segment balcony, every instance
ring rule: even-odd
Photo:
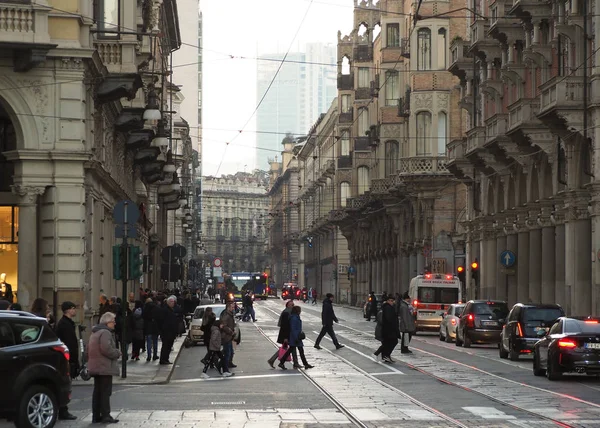
[[[466,156],[478,149],[483,147],[486,141],[485,135],[486,129],[482,126],[478,126],[472,128],[467,131],[467,145]]]
[[[345,75],[339,74],[338,76],[337,89],[340,90],[353,90],[354,88],[354,76],[351,72],[351,74]]]
[[[0,49],[14,50],[14,71],[21,72],[29,71],[38,64],[45,61],[48,51],[58,45],[52,44],[48,30],[48,16],[51,8],[36,3],[21,1],[8,2],[0,3]]]
[[[371,98],[371,87],[367,87],[369,88],[357,88],[355,92],[355,99],[358,100],[370,100]]]
[[[344,112],[339,114],[339,120],[338,120],[340,124],[349,124],[353,123],[354,118],[353,117],[353,110],[348,110],[350,111]]]
[[[538,117],[553,130],[560,130],[560,129],[579,132],[583,129],[583,112],[582,108],[583,104],[585,87],[583,79],[583,76],[568,76],[564,77],[555,77],[541,87],[540,106]]]
[[[508,132],[512,131],[519,127],[532,123],[538,124],[537,114],[539,110],[540,100],[536,98],[522,98],[508,106],[509,114]]]
[[[514,16],[526,16],[530,19],[536,20],[539,19],[545,19],[548,17],[553,15],[552,3],[548,1],[532,0],[513,0],[512,8],[507,11],[508,14]]]
[[[491,15],[490,24],[488,35],[497,40],[504,45],[524,38],[524,32],[521,19],[508,17],[510,11],[513,6],[513,0],[496,0],[490,6]]]
[[[448,160],[447,157],[423,156],[400,159],[400,165],[398,173],[400,176],[423,175],[448,174],[448,171],[446,165]]]
[[[382,195],[389,194],[390,189],[394,186],[395,177],[391,176],[386,178],[380,179],[376,179],[372,180],[370,188],[372,193],[376,195]]]
[[[324,167],[324,173],[327,174],[334,174],[335,172],[335,164],[334,160],[327,160]]]
[[[487,58],[490,61],[500,54],[500,48],[498,42],[488,37],[487,35],[489,28],[489,24],[487,20],[477,19],[471,23],[471,45],[469,49],[472,53],[478,54],[478,56]]]
[[[337,160],[337,169],[351,169],[352,167],[352,157],[350,156],[339,156]]]
[[[460,38],[455,38],[450,45],[451,55],[451,62],[448,71],[459,78],[464,82],[472,77],[473,61],[472,57],[470,57],[469,51],[470,41],[466,41]]]
[[[354,48],[353,54],[355,62],[368,62],[372,61],[373,57],[373,49],[372,45],[359,45]]]
[[[485,120],[486,128],[486,145],[493,143],[499,138],[503,138],[507,132],[508,126],[508,114],[494,114],[494,115]]]
[[[359,137],[355,138],[354,147],[354,151],[357,152],[371,152],[371,148],[369,140],[369,138],[365,136],[366,137]]]

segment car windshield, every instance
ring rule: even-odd
[[[458,288],[434,287],[418,287],[418,301],[424,303],[435,303],[450,304],[458,302],[458,296],[459,292]]]
[[[454,307],[454,311],[453,315],[457,316],[461,314],[464,308],[464,305],[458,305]]]
[[[474,314],[479,315],[491,315],[496,317],[496,319],[501,319],[505,318],[508,314],[509,310],[507,305],[503,302],[488,302],[484,303],[474,303]]]
[[[198,307],[200,308],[196,308],[195,313],[194,311],[193,319],[202,319],[204,315],[205,311],[206,308],[202,307]],[[219,319],[221,314],[225,308],[223,307],[225,306],[220,306],[216,307],[212,307],[212,309],[215,314],[217,319]]]
[[[524,322],[529,323],[549,323],[553,322],[564,315],[563,310],[559,308],[526,308],[524,312]]]
[[[600,334],[600,323],[596,321],[584,321],[578,320],[568,319],[565,326],[564,331],[566,333],[570,333],[581,334],[579,333],[588,334]]]

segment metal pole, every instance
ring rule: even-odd
[[[123,230],[122,251],[126,254],[125,272],[121,272],[122,280],[122,309],[121,344],[121,350],[122,354],[121,358],[122,368],[122,372],[121,376],[123,379],[127,378],[127,342],[126,338],[127,330],[127,283],[128,283],[127,279],[129,271],[128,268],[129,258],[128,243],[127,239],[128,235],[128,202],[124,201],[124,221]]]

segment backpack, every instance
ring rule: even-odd
[[[379,310],[376,316],[376,321],[375,336],[376,340],[382,341],[382,319],[383,315],[382,310]]]

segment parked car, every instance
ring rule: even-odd
[[[50,428],[55,425],[60,407],[66,406],[70,402],[71,388],[71,380],[68,349],[58,338],[45,319],[26,312],[16,311],[0,311],[0,377],[4,383],[0,391],[0,417],[11,419],[18,428]]]
[[[370,294],[366,299],[363,305],[363,317],[365,318],[369,318],[369,316],[371,308],[371,303],[372,305]],[[382,304],[382,300],[383,294],[379,294],[377,293],[375,294],[377,309],[378,313],[381,308]]]
[[[456,329],[459,322],[459,317],[463,310],[466,304],[460,304],[451,304],[443,315],[439,334],[440,341],[445,341],[450,344],[456,336]]]
[[[495,300],[471,300],[466,303],[460,318],[456,331],[456,338],[455,342],[456,346],[470,347],[473,343],[486,344],[495,344],[499,342],[503,325],[509,312],[507,302]]]
[[[195,344],[203,342],[204,333],[201,329],[202,321],[206,308],[211,307],[216,316],[216,319],[219,320],[221,314],[225,309],[226,305],[222,304],[210,304],[208,305],[202,305],[197,307],[194,312],[191,323],[191,327],[189,331],[189,336],[193,344]]]
[[[541,339],[534,345],[534,353],[533,372],[536,377],[546,375],[549,380],[559,380],[564,373],[572,372],[590,375],[600,375],[600,318],[593,318],[561,317],[550,329],[548,333],[543,330],[537,330]]]
[[[557,319],[565,315],[563,309],[558,304],[527,304],[517,303],[511,310],[507,318],[507,320],[502,330],[500,343],[498,345],[500,358],[504,359],[508,357],[513,361],[518,360],[521,354],[530,354],[533,350],[534,346],[539,340],[538,332],[541,330],[548,331],[551,326],[555,323]]]

